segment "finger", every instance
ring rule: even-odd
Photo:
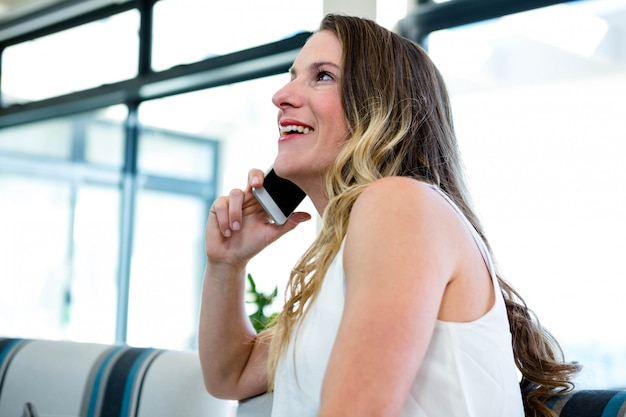
[[[257,188],[261,186],[262,186],[264,179],[264,172],[258,169],[251,169],[248,174],[248,189],[253,188]]]
[[[244,197],[244,191],[237,189],[235,189],[230,192],[229,197],[228,216],[229,214],[229,226],[232,231],[237,231],[241,229],[242,221],[242,208]]]
[[[232,232],[230,228],[229,215],[228,198],[223,196],[216,199],[213,205],[212,211],[214,212],[218,227],[223,236],[227,237],[231,236]]]

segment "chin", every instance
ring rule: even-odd
[[[292,172],[293,172],[293,168],[289,162],[287,161],[281,160],[281,158],[277,157],[273,165],[274,170],[278,176],[288,179]]]
[[[303,183],[307,182],[311,174],[308,170],[303,170],[301,166],[291,163],[294,161],[281,161],[277,158],[273,167],[276,174],[280,177],[291,181],[297,184],[301,187]]]

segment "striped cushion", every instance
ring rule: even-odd
[[[214,399],[204,390],[199,362],[196,353],[124,346],[57,341],[14,339],[0,339],[0,416],[19,416],[26,402],[33,403],[40,415],[76,417],[168,417],[178,415],[205,417],[229,415],[230,402]]]
[[[557,414],[560,417],[626,417],[626,391],[608,390],[581,390],[558,396],[551,400],[548,404]]]

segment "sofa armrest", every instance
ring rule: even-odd
[[[204,387],[198,356],[196,352],[131,347],[122,345],[112,345],[74,342],[0,338],[0,416],[20,416],[25,403],[31,402],[41,416],[107,416],[130,415],[138,417],[169,417],[179,415],[189,417],[226,417],[233,414],[233,402],[217,399],[208,394]]]

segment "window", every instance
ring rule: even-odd
[[[203,0],[161,0],[155,4],[154,16],[153,69],[160,71],[176,65],[186,64],[276,41],[303,31],[312,31],[316,29],[322,17],[322,1],[311,1],[295,3],[288,0],[267,0],[263,1],[233,0],[217,4]]]
[[[9,46],[2,54],[2,83],[3,105],[36,101],[132,78],[137,74],[138,58],[138,45],[139,15],[135,9],[107,18],[29,41]]]
[[[113,108],[101,112],[85,114],[70,118],[56,119],[2,130],[0,137],[0,231],[0,310],[0,328],[3,334],[27,337],[66,338],[105,342],[114,341],[117,303],[117,281],[120,232],[120,174],[114,167],[120,158],[109,157],[112,163],[96,167],[88,163],[91,145],[101,140],[91,135],[107,120],[109,128],[106,139],[116,148],[123,139],[119,123],[106,119],[106,113],[120,111]]]
[[[72,252],[68,258],[68,267],[71,274],[68,278],[68,292],[64,293],[63,306],[61,310],[61,336],[73,339],[94,342],[110,343],[115,340],[118,291],[118,275],[120,246],[121,198],[119,187],[99,185],[84,185],[77,190],[76,199],[72,201],[74,213],[74,224],[69,226],[73,232],[71,243]],[[53,317],[59,313],[51,311],[49,316]]]
[[[204,230],[202,226],[206,221],[207,209],[207,202],[200,198],[168,192],[156,191],[142,189],[137,193],[130,283],[127,343],[136,346],[156,346],[175,349],[189,349],[197,347],[196,337],[201,285],[204,262]]]
[[[0,135],[0,151],[5,154],[26,155],[57,159],[70,159],[72,152],[72,125],[63,120],[55,120],[36,123],[20,126],[6,130]]]
[[[71,269],[67,262],[70,248],[71,191],[69,185],[53,181],[35,179],[23,176],[9,176],[0,173],[0,191],[3,202],[0,207],[0,275],[4,277],[0,282],[0,326],[5,334],[19,333],[28,336],[35,334],[44,337],[59,337],[60,328],[67,322],[65,297],[69,290]]]
[[[128,320],[129,341],[140,344],[177,348],[194,347],[193,328],[197,316],[199,287],[203,262],[203,231],[208,205],[216,195],[218,143],[210,138],[146,126],[139,128],[139,152],[133,151],[127,146],[123,105],[95,112],[3,129],[0,138],[0,218],[0,276],[16,278],[0,280],[2,306],[0,328],[4,335],[56,338],[108,343],[115,342],[119,319],[127,320],[121,305],[129,303],[123,296],[130,287],[130,304]],[[168,303],[163,294],[180,303],[170,310],[161,308]],[[139,160],[137,174],[127,168],[126,161]],[[149,331],[158,327],[160,332]]]
[[[475,201],[504,275],[524,297],[545,325],[561,342],[568,360],[578,360],[586,367],[579,379],[580,386],[622,387],[625,381],[619,371],[626,348],[626,337],[618,331],[623,314],[621,298],[626,288],[626,270],[622,261],[626,248],[626,165],[622,162],[626,149],[626,123],[622,113],[626,106],[626,69],[622,35],[625,29],[626,3],[604,0],[569,3],[433,33],[428,38],[429,53],[444,75],[450,89],[457,133]]]

